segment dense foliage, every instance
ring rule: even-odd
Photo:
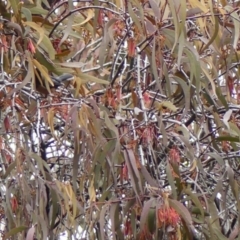
[[[240,34],[239,2],[192,0],[122,0],[108,1],[102,0],[86,1],[8,0],[0,2],[0,110],[1,116],[0,154],[1,230],[3,239],[62,239],[61,234],[66,239],[234,239],[239,235],[239,218],[240,202],[239,198],[240,122],[239,116],[240,88],[239,82]],[[72,74],[74,79],[55,86],[52,78],[66,73]]]

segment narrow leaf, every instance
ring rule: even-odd
[[[40,37],[39,38],[38,43],[37,41],[37,45],[39,45],[43,39],[44,37],[44,29],[35,23],[33,22],[25,22],[24,24],[31,27],[32,28],[38,32]]]

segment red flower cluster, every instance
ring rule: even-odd
[[[174,228],[177,227],[177,226],[180,221],[180,217],[176,210],[170,207],[169,207],[164,206],[159,209],[158,210],[158,224],[159,228],[163,227],[167,228],[166,227],[170,225]]]
[[[170,148],[169,155],[169,159],[171,163],[179,163],[180,161],[180,156],[179,152],[176,148],[172,148],[171,150]]]

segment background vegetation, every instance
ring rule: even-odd
[[[237,239],[240,227],[239,215],[240,203],[239,197],[240,123],[239,115],[240,87],[239,82],[240,34],[239,3],[225,0],[214,1],[194,0],[120,0],[108,1],[102,0],[54,1],[28,0],[20,2],[16,0],[0,1],[0,73],[0,110],[1,114],[0,143],[0,183],[1,201],[0,206],[2,239],[61,239],[61,235],[68,239]],[[73,73],[74,80],[55,88],[50,76],[56,76],[64,73]]]

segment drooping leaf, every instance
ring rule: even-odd
[[[146,222],[148,219],[148,215],[152,206],[153,208],[154,206],[155,199],[153,199],[155,198],[151,199],[147,201],[144,203],[141,215],[140,222],[140,229],[144,229],[144,227],[146,223]]]
[[[7,238],[15,235],[20,232],[24,231],[28,229],[28,227],[24,226],[20,226],[15,228],[14,228],[10,230],[10,231],[6,233],[5,237]]]
[[[37,43],[39,45],[42,41],[44,37],[44,29],[36,24],[37,23],[31,22],[25,22],[24,24],[34,29],[35,30],[36,30],[39,35],[39,39]]]
[[[181,217],[185,222],[191,233],[193,230],[193,223],[191,215],[187,208],[181,203],[179,201],[171,199],[169,199],[169,205],[172,207],[179,213]]]

